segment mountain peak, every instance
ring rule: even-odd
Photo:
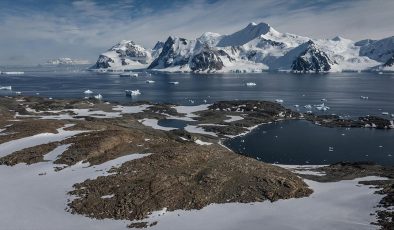
[[[232,46],[240,46],[262,35],[264,35],[270,32],[276,32],[269,24],[262,22],[258,24],[257,24],[253,22],[251,23],[250,23],[244,28],[237,32],[233,33],[234,34],[224,36],[218,44],[217,46],[221,47]]]
[[[254,22],[250,22],[248,25],[248,27],[255,26],[258,24]]]

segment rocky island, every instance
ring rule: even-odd
[[[326,117],[310,114],[304,114],[290,110],[277,103],[265,101],[222,101],[207,105],[185,106],[140,102],[123,105],[91,99],[83,100],[60,100],[21,96],[0,98],[0,128],[0,165],[15,167],[19,165],[49,164],[53,175],[60,175],[81,164],[85,167],[94,169],[113,161],[133,156],[133,160],[126,160],[122,163],[105,171],[96,169],[104,174],[73,181],[63,196],[68,199],[67,208],[70,212],[98,219],[109,219],[130,220],[129,227],[141,227],[152,226],[161,223],[145,221],[151,214],[164,209],[168,211],[201,209],[211,204],[232,203],[248,203],[306,197],[314,192],[304,181],[303,178],[324,182],[369,176],[378,176],[393,179],[392,169],[379,166],[335,165],[311,170],[325,172],[326,176],[315,176],[302,173],[303,169],[281,167],[269,164],[234,153],[221,144],[223,140],[248,132],[258,125],[289,119],[303,119],[329,126],[392,128],[392,121],[374,118],[354,120],[346,120],[335,117]],[[380,192],[386,194],[382,202],[386,208],[392,204],[392,180],[376,180],[363,182],[381,187]],[[168,129],[157,124],[160,119],[177,119],[190,122],[184,129]],[[392,223],[388,217],[393,213],[389,211],[378,211],[378,224],[389,230]],[[47,168],[38,175],[44,179],[51,170]],[[347,174],[350,169],[353,173]]]

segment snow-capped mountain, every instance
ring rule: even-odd
[[[364,40],[357,42],[337,36],[332,39],[314,39],[292,34],[279,32],[266,23],[250,23],[244,28],[230,35],[221,35],[216,33],[208,32],[193,40],[171,36],[164,42],[158,42],[152,50],[147,50],[132,42],[128,41],[121,42],[99,57],[94,68],[146,68],[163,71],[200,72],[255,72],[268,71],[322,72],[359,71],[373,70],[379,67],[389,67],[390,63],[386,64],[394,54],[394,36],[380,40]]]
[[[111,48],[106,52],[101,54],[93,68],[97,69],[104,68],[117,68],[121,67],[136,68],[146,68],[152,60],[151,51],[147,50],[141,46],[137,44],[132,41],[123,40]]]

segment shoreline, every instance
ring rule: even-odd
[[[71,191],[66,191],[75,198],[66,203],[70,212],[101,219],[117,219],[133,221],[143,220],[152,212],[165,207],[170,211],[182,209],[200,210],[210,204],[239,202],[244,203],[260,202],[266,200],[274,201],[292,198],[307,197],[312,193],[303,180],[320,173],[304,174],[272,164],[264,163],[231,151],[220,142],[228,132],[243,136],[265,123],[281,120],[300,119],[300,114],[285,108],[277,103],[262,101],[221,101],[210,105],[189,107],[166,104],[153,104],[145,105],[140,102],[129,105],[111,104],[94,100],[50,100],[38,97],[0,97],[1,118],[0,147],[5,143],[11,147],[13,141],[25,138],[25,142],[30,141],[31,137],[43,133],[52,133],[62,135],[63,130],[68,132],[85,131],[48,144],[31,145],[27,148],[20,148],[0,158],[1,167],[20,168],[37,166],[43,164],[47,169],[37,176],[44,178],[48,175],[59,175],[80,164],[86,164],[89,169],[132,154],[148,154],[141,158],[125,162],[118,167],[110,170],[107,176],[102,175],[92,180],[76,181]],[[145,118],[162,119],[167,117],[192,118],[196,127],[201,127],[207,132],[217,133],[218,137],[210,136],[203,133],[191,133],[181,129],[164,131],[145,126],[138,121]],[[357,165],[351,165],[356,175],[371,176],[390,176],[384,168],[371,167],[370,171],[358,174]],[[140,202],[140,193],[149,187],[151,191],[144,194],[144,204],[133,206],[122,198],[127,197],[136,204]],[[320,167],[316,169],[307,166],[309,171],[318,171],[331,166]],[[66,119],[53,120],[54,114],[61,117],[67,114]],[[185,202],[180,200],[174,202],[174,196],[184,197]],[[126,211],[116,212],[119,204]],[[349,170],[345,164],[339,171]],[[129,214],[128,210],[135,210],[135,214]],[[198,192],[191,197],[185,194]],[[188,200],[197,198],[191,205]],[[151,203],[152,199],[161,204]],[[56,152],[48,155],[51,149]],[[259,179],[250,181],[251,177]],[[131,189],[129,184],[135,184]],[[154,184],[154,188],[147,185]],[[155,195],[151,198],[153,190]],[[322,179],[317,177],[313,180]]]

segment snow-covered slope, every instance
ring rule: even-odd
[[[360,55],[365,56],[366,56],[372,59],[383,63],[388,61],[394,54],[394,36],[376,41],[373,41],[363,46],[361,46],[360,51]]]
[[[102,53],[99,57],[96,63],[92,68],[98,69],[103,68],[115,68],[113,69],[120,68],[128,69],[139,68],[146,68],[152,60],[151,52],[142,47],[143,46],[138,45],[132,41],[123,40],[111,48],[106,52]]]
[[[239,31],[229,35],[221,35],[210,31],[193,40],[171,36],[164,42],[158,42],[152,50],[146,50],[132,42],[124,41],[100,56],[94,68],[111,68],[119,66],[128,67],[135,65],[155,70],[172,72],[176,71],[187,72],[255,72],[268,71],[322,72],[360,71],[381,70],[391,69],[390,63],[386,64],[394,54],[394,36],[380,40],[372,40],[368,39],[356,42],[338,36],[332,39],[315,39],[292,34],[279,32],[266,23],[251,23]],[[136,50],[135,52],[125,52],[129,49]]]

